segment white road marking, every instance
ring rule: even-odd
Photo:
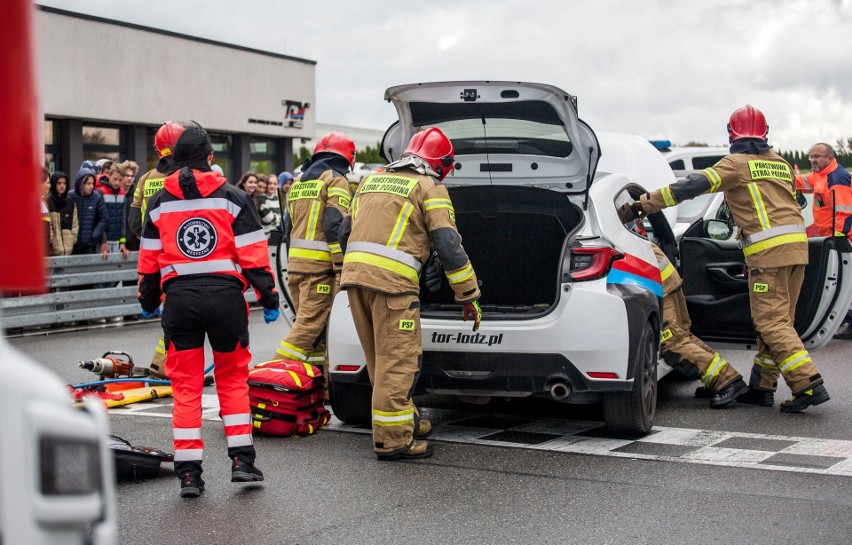
[[[526,419],[515,416],[507,417],[509,423],[523,420],[522,424],[502,429],[463,426],[465,420],[479,418],[474,414],[427,409],[423,412],[436,421],[433,439],[445,442],[497,446],[515,448],[671,462],[699,464],[852,477],[852,441],[831,439],[796,437],[710,430],[663,427],[655,427],[650,435],[637,439],[589,436],[581,434],[594,430],[602,430],[601,422],[570,421],[555,419]],[[109,413],[114,415],[171,418],[171,404],[166,398],[158,401],[141,403],[110,409]],[[220,421],[217,395],[203,394],[202,399],[202,420]],[[371,429],[348,425],[333,417],[326,430],[350,433],[369,434]],[[542,441],[535,444],[511,440],[511,432],[522,434],[542,434]],[[764,441],[759,450],[748,448],[733,448],[721,444],[731,440],[738,441],[747,447],[750,441]],[[664,451],[668,445],[673,451],[672,455],[641,452],[642,448]],[[487,438],[501,432],[509,432],[498,440]],[[784,455],[777,461],[770,459],[777,455]],[[493,415],[496,420],[501,415]]]

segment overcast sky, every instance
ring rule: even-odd
[[[384,89],[395,84],[451,80],[503,80],[551,83],[578,97],[580,116],[595,129],[636,134],[650,139],[667,138],[680,145],[690,141],[727,146],[726,123],[731,112],[749,102],[765,112],[770,128],[770,143],[781,149],[808,149],[812,143],[852,137],[852,0],[573,0],[433,0],[429,1],[321,0],[37,0],[40,4],[317,61],[316,71],[317,97],[315,109],[318,122],[384,130],[396,118],[393,107],[382,100]],[[263,74],[258,74],[256,84],[263,85]]]

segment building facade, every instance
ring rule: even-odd
[[[46,166],[52,171],[62,170],[73,177],[83,160],[107,158],[117,161],[136,160],[142,172],[158,162],[152,143],[157,128],[166,120],[184,121],[195,120],[207,129],[214,143],[215,163],[222,167],[228,179],[235,182],[246,169],[270,174],[293,169],[293,149],[314,138],[317,131],[313,106],[315,102],[315,61],[246,48],[38,5],[36,16],[36,32],[40,99],[45,118],[44,142]]]

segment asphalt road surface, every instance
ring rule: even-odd
[[[655,431],[645,438],[615,437],[602,430],[600,409],[536,400],[494,400],[480,407],[437,396],[422,396],[417,401],[436,424],[436,454],[429,460],[379,463],[372,454],[367,431],[336,422],[312,437],[297,439],[257,437],[258,465],[265,473],[265,482],[248,485],[231,483],[213,387],[204,390],[205,493],[197,500],[180,499],[178,482],[165,463],[160,478],[118,485],[119,543],[126,544],[426,544],[580,543],[597,544],[847,544],[852,543],[852,342],[835,340],[813,355],[833,399],[802,414],[780,414],[777,404],[790,393],[782,384],[772,408],[737,405],[716,412],[691,395],[697,382],[662,381]],[[157,321],[11,339],[13,345],[55,371],[69,384],[92,380],[94,375],[75,366],[78,360],[95,358],[110,350],[128,351],[139,366],[147,366],[160,332]],[[112,432],[136,444],[171,450],[170,399],[111,411]],[[287,327],[281,322],[266,326],[259,312],[251,313],[252,349],[255,363],[269,358]],[[722,354],[745,376],[751,367],[752,352],[725,350]]]

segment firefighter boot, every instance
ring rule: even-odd
[[[204,490],[205,484],[201,477],[202,471],[200,462],[174,462],[175,471],[180,481],[180,493],[181,497],[190,498],[194,498],[199,497]]]
[[[249,482],[264,481],[263,473],[254,465],[255,457],[255,451],[253,446],[235,447],[228,449],[228,455],[232,461],[231,474],[231,482]]]
[[[434,429],[430,420],[424,419],[419,419],[416,427],[414,430],[413,435],[414,439],[425,439],[432,435]]]
[[[409,459],[421,459],[431,457],[434,451],[432,444],[427,441],[421,441],[415,440],[409,447],[400,451],[396,451],[388,453],[377,453],[378,460],[383,461],[393,461]]]
[[[749,386],[748,390],[737,398],[738,403],[743,403],[761,406],[772,406],[774,403],[774,392],[770,391],[762,390]]]
[[[782,402],[780,408],[781,412],[788,413],[800,412],[808,407],[821,404],[829,400],[830,396],[822,383],[819,383],[811,388],[802,392],[793,395],[793,398]]]
[[[740,378],[733,381],[725,387],[709,400],[709,404],[711,408],[718,409],[723,407],[729,404],[748,391],[749,391],[748,385]]]

